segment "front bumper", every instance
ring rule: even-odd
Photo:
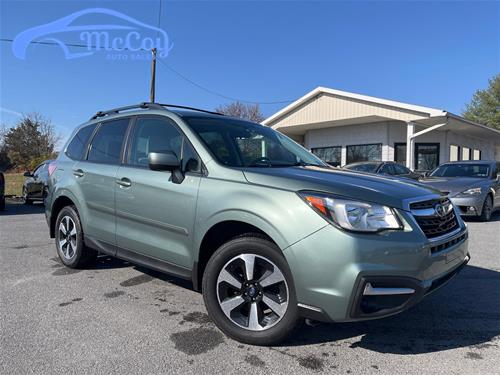
[[[481,195],[468,197],[451,197],[450,199],[452,202],[458,209],[461,216],[479,216],[481,215],[485,197],[482,193]]]
[[[403,231],[383,232],[376,235],[345,232],[329,225],[283,251],[292,271],[299,307],[302,315],[316,320],[341,322],[371,319],[391,315],[406,309],[419,301],[427,294],[443,285],[459,272],[469,260],[467,229],[460,219],[460,228],[454,233],[434,241],[428,240],[418,228],[413,228]],[[408,294],[395,294],[387,298],[377,295],[363,294],[369,282],[372,289],[389,288],[411,288],[415,292]]]

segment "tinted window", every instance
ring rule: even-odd
[[[185,117],[191,127],[200,137],[220,163],[234,167],[284,167],[308,164],[319,166],[326,166],[321,160],[288,138],[268,127],[249,122],[237,120],[221,116],[216,118]]]
[[[347,164],[352,163],[364,161],[380,161],[382,153],[382,144],[367,144],[365,145],[357,145],[347,146]]]
[[[395,144],[394,157],[394,161],[396,161],[398,163],[406,164],[406,154],[407,150],[406,147],[406,143],[397,143]]]
[[[379,165],[380,164],[370,163],[367,163],[365,164],[346,165],[345,167],[346,169],[358,171],[363,172],[371,173],[375,173]]]
[[[439,144],[433,144],[417,143],[415,146],[415,162],[416,170],[426,171],[431,170],[435,168],[439,165]]]
[[[89,152],[88,161],[112,164],[118,164],[120,161],[120,155],[126,131],[130,120],[127,118],[103,123],[98,130],[92,141]]]
[[[341,146],[334,146],[336,147],[315,148],[311,150],[313,154],[314,154],[320,158],[324,161],[333,166],[340,166],[341,162]]]
[[[409,169],[399,164],[394,164],[393,166],[395,170],[395,174],[398,175],[406,174],[410,174],[412,172]]]
[[[71,141],[67,147],[66,151],[66,155],[71,158],[77,160],[81,160],[84,158],[87,146],[88,141],[94,130],[97,124],[93,124],[88,126],[84,127],[78,131]]]
[[[431,176],[436,177],[488,177],[490,166],[483,164],[443,164],[431,173]]]
[[[181,134],[169,119],[157,118],[139,118],[135,127],[131,145],[130,159],[129,164],[139,166],[148,166],[148,154],[151,152],[158,152],[173,151],[180,160],[181,156],[182,141],[183,137]]]
[[[380,170],[379,173],[384,174],[391,175],[395,175],[396,173],[392,165],[390,164],[384,164]]]

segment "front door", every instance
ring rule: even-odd
[[[439,165],[439,161],[440,143],[415,143],[415,170],[422,171],[429,171],[435,169]]]
[[[199,185],[201,179],[199,158],[190,144],[178,128],[173,120],[163,116],[142,116],[137,118],[132,130],[129,146],[127,162],[119,168],[115,182],[117,223],[116,234],[118,248],[132,251],[151,258],[162,260],[175,265],[191,269],[193,260],[192,246],[195,216]],[[181,183],[173,183],[172,173],[167,171],[152,171],[148,165],[148,153],[153,152],[163,152],[172,151],[181,159],[185,177]]]

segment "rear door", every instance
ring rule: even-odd
[[[115,180],[118,169],[121,162],[124,143],[128,129],[130,118],[122,118],[114,120],[106,121],[100,124],[91,141],[86,159],[77,163],[73,168],[73,173],[79,186],[85,208],[86,235],[92,239],[101,241],[109,245],[116,245],[115,230],[116,226],[115,219]]]
[[[119,168],[115,183],[117,224],[116,233],[117,243],[119,248],[160,260],[188,269],[192,267],[192,245],[196,206],[201,175],[201,163],[196,153],[174,121],[166,116],[138,116],[131,132],[127,154],[127,162]],[[172,173],[168,171],[153,171],[148,168],[148,153],[172,150],[181,160],[185,178],[181,183],[172,183]]]

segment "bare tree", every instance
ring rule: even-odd
[[[258,123],[261,123],[265,118],[261,112],[258,104],[246,104],[238,101],[231,103],[218,106],[215,110],[220,113],[231,116],[236,117]]]

